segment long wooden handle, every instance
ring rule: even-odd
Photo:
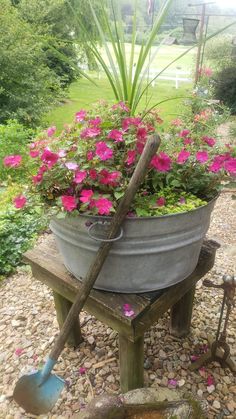
[[[77,318],[99,274],[107,256],[112,245],[112,242],[106,242],[101,244],[94,261],[91,265],[82,285],[70,310],[59,335],[49,355],[50,359],[57,360],[64,346],[75,321]],[[111,222],[110,229],[107,238],[111,239],[115,237],[122,223],[126,216],[132,201],[141,183],[143,182],[149,166],[151,159],[157,151],[160,144],[160,139],[158,135],[153,135],[148,140],[134,172],[132,176],[124,196],[120,203],[116,212]]]

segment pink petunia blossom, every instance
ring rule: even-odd
[[[8,155],[10,156],[6,156],[3,160],[3,162],[4,166],[9,167],[17,167],[21,164],[22,160],[22,156],[20,155]]]
[[[85,129],[81,131],[80,137],[84,139],[85,138],[93,138],[99,136],[101,133],[101,129],[97,127],[93,127],[89,128],[85,128]]]
[[[114,129],[110,131],[108,135],[108,138],[111,139],[115,140],[116,144],[117,143],[124,141],[123,135],[122,131],[121,131]]]
[[[156,204],[158,207],[162,207],[166,205],[166,201],[165,197],[162,196],[158,198],[156,202]]]
[[[191,153],[187,151],[184,149],[182,149],[178,155],[177,159],[177,163],[182,164],[186,162],[191,154]]]
[[[109,215],[112,207],[113,205],[111,201],[106,198],[100,198],[95,201],[95,205],[98,210],[98,214],[101,215]]]
[[[196,159],[202,164],[203,164],[208,161],[209,157],[208,153],[205,151],[200,151],[196,153]]]
[[[39,167],[38,174],[42,174],[46,172],[48,169],[49,168],[45,165],[43,165]]]
[[[141,124],[141,122],[142,122],[140,117],[128,117],[124,119],[123,119],[122,123],[122,127],[124,131],[127,131],[128,130],[130,125],[137,126]]]
[[[213,147],[215,145],[216,141],[215,139],[207,136],[204,136],[202,139],[208,146]]]
[[[155,168],[158,171],[162,172],[166,172],[170,170],[171,168],[171,161],[170,157],[166,154],[162,152],[160,152],[159,155],[155,155],[152,159],[151,162],[151,166]]]
[[[64,195],[61,197],[62,204],[65,210],[69,212],[73,211],[77,206],[76,198],[74,196]]]
[[[136,157],[136,151],[134,150],[129,150],[127,154],[127,160],[126,158],[125,162],[128,166],[132,165],[135,161]]]
[[[93,159],[94,155],[95,154],[91,151],[88,151],[87,154],[87,160],[90,161]]]
[[[97,156],[103,161],[107,160],[112,158],[113,154],[113,150],[109,147],[107,146],[105,142],[101,141],[97,143],[96,144],[96,151],[95,151]]]
[[[89,172],[89,176],[92,180],[96,180],[97,176],[97,171],[94,169],[90,169]]]
[[[210,386],[215,384],[215,380],[213,376],[210,374],[207,376],[207,386]]]
[[[51,126],[53,127],[49,127],[47,130],[47,134],[49,138],[50,137],[53,136],[56,130],[56,126]]]
[[[105,169],[104,169],[100,171],[99,176],[99,182],[102,184],[109,185],[114,187],[117,186],[119,178],[120,178],[121,174],[119,171],[109,172]]]
[[[185,138],[190,134],[190,130],[186,129],[182,130],[179,134],[179,135],[181,138]]]
[[[101,118],[97,117],[96,118],[88,121],[88,124],[93,127],[96,127],[101,124],[102,121]]]
[[[83,189],[82,188],[79,200],[84,203],[90,202],[92,197],[94,193],[93,190]]]
[[[43,179],[43,175],[39,173],[37,175],[33,176],[32,175],[32,180],[34,184],[38,184],[41,183],[42,179]]]
[[[145,127],[139,127],[137,131],[137,139],[140,141],[146,141],[148,132],[147,131]]]
[[[222,163],[215,161],[214,160],[210,166],[209,166],[208,170],[211,172],[216,173],[220,171],[222,167]]]
[[[81,122],[86,118],[87,114],[86,110],[82,109],[80,111],[75,114],[75,118],[76,122]]]
[[[184,197],[180,197],[179,200],[179,202],[181,205],[186,203],[186,199]]]
[[[78,164],[74,162],[66,162],[65,165],[68,169],[74,171],[78,169]]]
[[[233,158],[233,157],[225,161],[224,166],[225,170],[231,175],[236,175],[236,158]]]
[[[57,163],[57,162],[59,158],[58,154],[50,151],[50,150],[46,148],[43,152],[42,157],[41,155],[41,160],[50,168]]]
[[[81,171],[77,171],[75,174],[74,178],[74,182],[77,184],[82,183],[87,176],[87,172],[82,170]]]
[[[192,362],[194,362],[198,360],[199,358],[199,356],[195,355],[194,355],[190,356],[191,363]]]
[[[39,151],[37,150],[30,150],[29,155],[33,158],[35,158],[39,156]]]
[[[23,208],[26,204],[27,200],[25,196],[23,195],[19,195],[13,199],[14,206],[18,209],[19,209]]]

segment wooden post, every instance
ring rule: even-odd
[[[193,305],[195,290],[195,286],[193,286],[177,303],[173,305],[171,309],[170,329],[170,333],[177,337],[182,337],[188,335],[190,331],[192,314]]]
[[[138,388],[142,388],[144,384],[144,336],[139,337],[137,341],[132,342],[123,335],[119,334],[119,349],[120,371],[120,385],[122,393],[124,393],[130,390]]]
[[[54,301],[59,328],[61,329],[64,322],[68,314],[71,307],[72,303],[59,294],[54,291],[53,290]],[[77,347],[83,340],[83,338],[81,333],[79,317],[78,315],[78,319],[71,332],[67,341],[67,344],[70,346]]]

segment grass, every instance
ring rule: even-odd
[[[83,78],[71,84],[68,94],[68,98],[64,104],[53,109],[46,117],[43,124],[50,126],[55,125],[59,131],[62,130],[65,124],[71,123],[76,112],[83,108],[88,109],[95,102],[101,99],[109,101],[111,104],[116,102],[109,84],[106,79],[95,79],[97,86],[95,86],[85,79]],[[191,89],[191,84],[184,83],[180,84],[180,89],[176,89],[173,81],[159,81],[156,86],[149,89],[149,93],[151,96],[150,101],[148,106],[152,106],[156,103],[166,99],[182,96],[188,96]],[[160,111],[160,116],[166,120],[170,120],[180,115],[182,107],[182,99],[175,99],[162,104],[157,107]],[[146,107],[146,97],[144,97],[141,104],[142,109]]]

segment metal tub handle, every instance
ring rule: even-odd
[[[102,226],[111,224],[109,223],[111,222],[102,221],[98,221],[93,223],[88,227],[88,234],[91,239],[102,242],[114,242],[120,240],[123,236],[123,234],[124,232],[122,227],[120,227],[120,234],[116,238],[110,239],[105,239],[94,236],[91,234],[91,230],[97,225],[102,225]]]

